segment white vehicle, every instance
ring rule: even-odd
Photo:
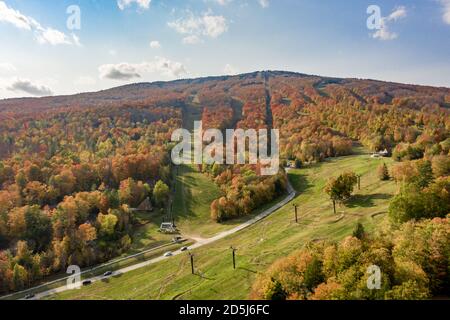
[[[173,253],[172,252],[168,252],[164,254],[164,257],[172,257],[173,255]]]

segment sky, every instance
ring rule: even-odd
[[[236,0],[65,0],[53,1],[31,0],[0,0],[0,98],[58,95],[101,90],[130,83],[160,81],[207,76],[236,74],[264,70],[281,70],[336,77],[351,77],[438,86],[450,87],[450,0]]]

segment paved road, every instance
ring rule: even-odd
[[[209,244],[216,242],[251,226],[264,219],[284,206],[294,199],[296,195],[295,191],[288,181],[288,196],[272,207],[264,211],[260,214],[252,219],[230,230],[221,233],[211,238],[205,239],[193,239],[198,241],[188,248],[191,250],[197,249]],[[93,283],[99,281],[124,274],[171,258],[172,257],[160,257],[117,270],[107,277],[99,276],[88,279]],[[54,294],[60,293],[69,290],[66,285],[61,287],[45,291],[35,295],[35,297],[31,300],[38,300]],[[183,253],[180,249],[172,253],[174,257]]]
[[[160,246],[145,250],[138,253],[121,258],[118,258],[105,263],[86,270],[81,272],[81,275],[83,275],[94,272],[97,270],[106,268],[109,266],[134,258],[140,257],[152,252],[174,245],[174,243],[168,243]],[[62,277],[52,281],[47,282],[32,288],[26,289],[22,291],[13,293],[0,297],[1,300],[6,300],[11,299],[15,296],[22,295],[24,296],[32,292],[37,290],[59,282],[68,280],[71,276],[65,276],[67,277]]]

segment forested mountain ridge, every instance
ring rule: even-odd
[[[0,101],[0,119],[17,119],[43,112],[75,111],[84,109],[132,106],[149,107],[172,107],[183,110],[183,121],[186,128],[191,128],[193,120],[203,119],[207,126],[223,129],[236,126],[258,128],[265,127],[269,116],[275,127],[280,129],[287,145],[301,142],[295,135],[301,132],[308,137],[312,133],[304,131],[305,126],[311,127],[321,135],[338,136],[345,135],[352,139],[360,140],[373,149],[392,148],[400,142],[414,143],[422,133],[422,129],[431,128],[438,130],[449,127],[450,89],[411,85],[369,80],[331,78],[279,71],[265,71],[233,76],[224,76],[163,82],[131,84],[98,92],[64,96],[37,98],[11,99]],[[305,160],[321,158],[332,155],[341,151],[324,150],[323,145],[318,155],[301,155],[301,150],[291,150],[287,156],[291,158],[296,157]],[[268,113],[264,105],[267,93],[265,89],[269,90],[272,115]],[[286,125],[292,119],[309,122],[307,124]],[[320,144],[320,140],[314,139],[313,143]],[[372,128],[364,129],[366,124]],[[340,131],[331,133],[330,129]]]
[[[280,130],[282,161],[293,160],[299,167],[304,163],[320,162],[326,158],[351,154],[355,142],[359,141],[374,151],[389,149],[398,161],[424,158],[439,169],[439,177],[449,176],[448,156],[450,151],[450,89],[398,84],[369,80],[327,78],[286,72],[268,71],[241,75],[129,85],[95,93],[33,99],[13,99],[0,101],[0,291],[19,290],[53,273],[64,271],[68,265],[90,266],[124,253],[130,248],[136,216],[130,210],[149,198],[157,210],[167,210],[172,182],[172,164],[169,157],[171,132],[179,127],[191,128],[194,120],[203,120],[204,128],[275,128]],[[224,196],[211,203],[211,218],[218,222],[248,214],[282,194],[287,185],[283,170],[274,177],[258,177],[258,166],[213,166],[200,168],[222,189]],[[412,171],[398,169],[394,177],[399,179]],[[439,190],[448,187],[440,184]]]
[[[319,91],[326,92],[327,87],[338,86],[351,91],[356,90],[354,94],[357,98],[357,91],[366,102],[376,98],[381,103],[387,103],[396,98],[401,99],[417,99],[429,105],[435,103],[442,107],[450,107],[449,97],[450,93],[450,88],[404,84],[374,80],[368,80],[349,78],[333,78],[309,75],[291,72],[279,71],[265,71],[232,76],[222,76],[180,80],[165,82],[142,83],[130,84],[96,92],[80,93],[79,94],[37,98],[20,98],[0,100],[0,112],[10,112],[21,107],[45,109],[50,108],[73,107],[80,106],[113,105],[125,101],[138,101],[153,98],[157,95],[159,90],[172,90],[180,93],[193,87],[205,85],[214,86],[222,82],[237,82],[249,79],[258,79],[263,72],[271,78],[286,78],[300,81]]]

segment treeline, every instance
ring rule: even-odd
[[[221,189],[225,195],[219,199],[214,200],[211,205],[211,217],[214,221],[221,222],[235,218],[251,214],[256,209],[274,200],[284,194],[287,189],[287,178],[285,172],[280,170],[278,174],[274,176],[263,176],[259,175],[259,170],[257,165],[224,166],[215,164],[216,165],[203,165],[203,172],[209,175]]]
[[[403,223],[412,219],[430,219],[434,217],[445,217],[450,211],[450,157],[446,156],[436,156],[432,160],[424,159],[416,161],[409,161],[395,165],[392,169],[391,175],[400,185],[400,191],[390,203],[389,214],[392,221],[396,223]]]
[[[450,256],[450,215],[446,218],[435,218],[431,220],[413,221],[404,224],[397,230],[385,230],[372,237],[360,231],[338,243],[324,243],[312,244],[273,264],[254,284],[251,296],[254,299],[283,300],[408,300],[429,299],[436,296],[449,294],[450,282],[448,267]],[[378,271],[374,267],[381,271],[380,286],[370,278]],[[368,283],[375,286],[370,288]]]
[[[17,115],[15,121],[3,123],[0,133],[6,140],[9,147],[0,162],[0,292],[16,291],[31,285],[49,275],[64,271],[70,264],[85,267],[108,260],[127,251],[130,247],[135,214],[129,208],[136,208],[147,198],[157,208],[165,207],[169,196],[170,170],[169,143],[171,132],[180,125],[181,114],[177,109],[126,105],[121,108],[91,108],[87,110],[73,110],[68,113],[54,112],[34,117]]]
[[[401,153],[410,146],[416,150],[408,150],[414,158],[418,153],[438,154],[442,152],[440,144],[449,138],[450,122],[450,115],[448,109],[437,106],[425,106],[420,110],[408,108],[399,103],[385,104],[373,104],[356,101],[352,103],[338,100],[332,100],[313,105],[308,105],[307,110],[316,119],[353,139],[358,140],[373,151],[380,151],[386,149],[390,151],[396,150],[396,157],[404,158],[408,155]]]
[[[0,223],[0,233],[2,244],[14,249],[0,251],[0,292],[14,291],[22,289],[51,274],[65,271],[69,265],[77,265],[83,267],[106,261],[127,251],[132,243],[131,237],[133,232],[134,214],[129,210],[138,206],[147,198],[151,198],[157,207],[165,205],[169,195],[169,189],[162,181],[158,182],[153,188],[146,183],[129,178],[121,183],[118,190],[112,189],[97,191],[76,193],[66,197],[54,210],[48,207],[42,208],[37,205],[28,205],[11,209],[7,215]]]
[[[274,126],[281,129],[283,157],[291,160],[312,161],[320,161],[327,157],[351,154],[352,140],[361,142],[373,151],[387,150],[394,153],[394,157],[400,159],[418,159],[426,155],[448,155],[448,142],[450,126],[450,115],[448,109],[450,90],[385,83],[373,81],[333,79],[325,79],[317,77],[301,77],[292,75],[270,77],[270,87],[272,94],[272,110],[274,117]]]

